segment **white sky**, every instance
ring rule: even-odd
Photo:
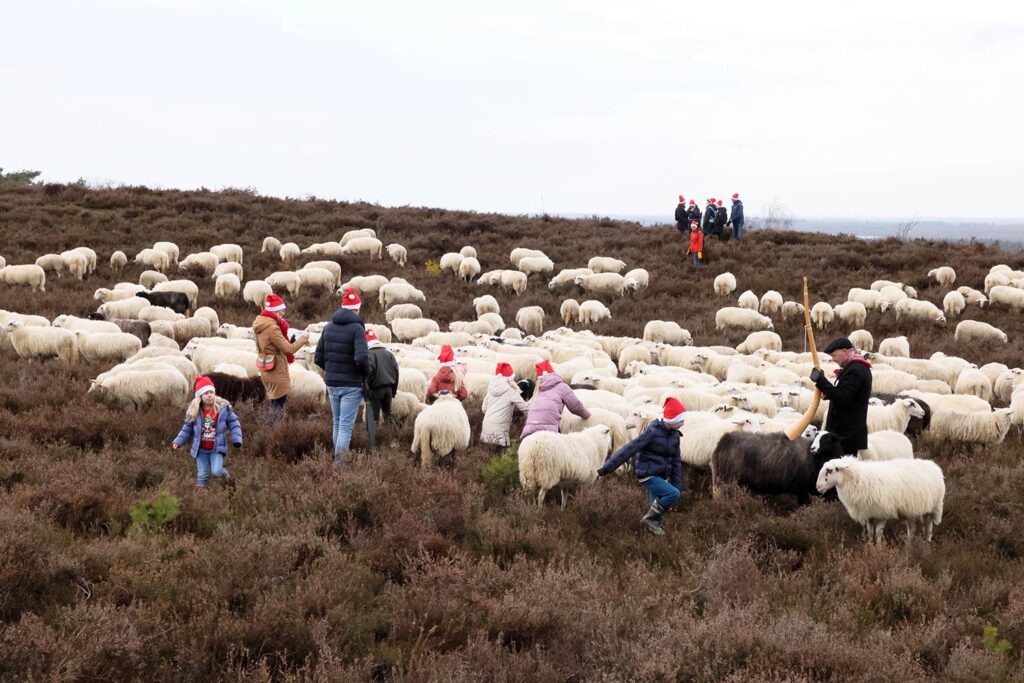
[[[701,198],[740,192],[752,214],[776,196],[795,216],[1024,216],[1024,93],[1024,6],[1020,3],[622,2],[600,0],[498,3],[121,0],[68,2],[33,0],[5,6],[0,24],[0,167],[42,169],[45,180],[87,180],[167,187],[254,187],[262,193],[518,213],[669,214],[679,194]]]

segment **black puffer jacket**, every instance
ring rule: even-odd
[[[362,387],[367,367],[367,350],[364,323],[359,316],[346,309],[339,309],[333,315],[331,321],[324,329],[316,348],[314,362],[325,371],[324,379],[327,387]]]
[[[867,448],[868,444],[867,413],[872,384],[871,365],[862,360],[850,360],[840,371],[834,385],[823,377],[819,378],[815,385],[821,390],[823,398],[830,402],[825,430],[840,437],[845,453],[854,456],[858,450]]]
[[[382,347],[376,347],[368,350],[368,363],[366,377],[366,386],[370,389],[378,389],[387,388],[391,390],[392,398],[396,395],[400,377],[397,359],[390,351]]]

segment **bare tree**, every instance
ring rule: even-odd
[[[919,217],[915,217],[897,225],[895,231],[896,236],[901,240],[905,241],[909,238],[909,234],[917,227],[920,221]]]
[[[760,227],[765,229],[784,230],[788,230],[792,229],[793,221],[793,216],[781,201],[777,195],[771,199],[771,201],[763,207]]]

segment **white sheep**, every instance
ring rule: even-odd
[[[578,301],[574,299],[565,299],[560,306],[560,315],[565,325],[569,325],[579,317],[580,305]]]
[[[904,299],[909,298],[903,288],[890,285],[887,285],[880,290],[881,299],[888,303],[889,306],[894,306]]]
[[[439,261],[439,267],[442,272],[449,271],[456,275],[463,259],[462,254],[455,252],[448,252],[443,254]]]
[[[155,332],[150,335],[148,342],[147,349],[173,350],[178,351],[180,346],[171,338]]]
[[[310,254],[339,257],[343,255],[342,246],[339,242],[327,241],[329,242],[315,243],[305,248],[301,249],[300,254]]]
[[[400,341],[410,341],[419,337],[423,337],[432,332],[439,332],[440,328],[437,322],[431,319],[426,318],[410,319],[398,318],[391,321],[390,326],[395,338]]]
[[[819,301],[812,306],[810,315],[813,324],[820,330],[824,329],[828,325],[832,323],[834,319],[834,311],[830,304],[826,302]]]
[[[760,349],[766,349],[774,351],[781,351],[782,347],[782,341],[780,335],[771,331],[757,331],[749,334],[744,341],[735,348],[740,354],[753,354]]]
[[[943,324],[947,321],[943,312],[934,304],[926,300],[915,299],[907,297],[896,303],[895,310],[897,320],[919,320]]]
[[[58,328],[27,325],[19,320],[9,320],[0,325],[0,338],[5,338],[20,358],[49,358],[56,357],[68,364],[77,362],[77,348],[75,332]]]
[[[22,286],[31,287],[32,291],[45,292],[45,284],[46,278],[44,270],[40,267],[33,264],[27,265],[11,265],[0,268],[0,283],[15,286]]]
[[[500,307],[496,299],[490,295],[484,295],[473,299],[473,305],[477,316],[490,312],[500,313]]]
[[[928,277],[934,277],[940,286],[948,288],[952,286],[956,279],[956,274],[954,268],[947,266],[943,266],[938,268],[933,269],[928,272]]]
[[[993,390],[992,383],[988,376],[980,370],[975,368],[965,368],[960,373],[955,384],[954,393],[958,394],[971,395],[976,396],[990,403],[993,398]]]
[[[355,239],[363,237],[377,238],[376,230],[369,228],[361,228],[359,229],[353,229],[345,232],[339,241],[343,246]]]
[[[107,302],[99,306],[97,311],[109,319],[117,318],[128,319],[137,319],[142,310],[150,306],[150,302],[143,298],[136,296],[127,299]]]
[[[307,399],[320,404],[327,403],[327,388],[323,377],[316,372],[310,371],[297,362],[288,366],[291,383],[291,391],[289,396],[298,399]]]
[[[1020,289],[1016,287],[1007,285],[999,285],[991,288],[988,293],[990,304],[994,305],[1001,304],[1017,309],[1024,309],[1024,289]]]
[[[386,322],[391,323],[393,320],[401,318],[411,319],[422,318],[423,314],[419,306],[412,304],[398,304],[386,310],[385,315]]]
[[[804,314],[804,306],[798,302],[792,301],[785,301],[782,306],[782,315],[783,321],[793,317],[798,317],[802,318]]]
[[[593,275],[594,273],[590,268],[575,268],[573,269],[563,269],[549,281],[548,287],[553,290],[565,286],[573,285],[576,277],[580,275]],[[630,271],[631,274],[637,271]],[[643,269],[637,269],[638,271]]]
[[[760,300],[759,312],[765,315],[773,315],[781,311],[784,304],[783,298],[781,294],[774,290],[767,290],[762,296]]]
[[[884,279],[874,281],[871,285],[871,290],[880,291],[887,287],[893,287],[902,290],[903,286],[903,283]]]
[[[78,355],[79,359],[86,362],[123,362],[142,349],[142,344],[139,338],[131,334],[116,332],[95,333],[79,330],[75,333]]]
[[[906,336],[884,338],[879,345],[878,350],[879,354],[890,357],[895,357],[910,358],[910,350],[909,341]]]
[[[177,370],[172,366],[160,364],[134,369],[127,368],[118,372],[106,373],[92,382],[88,394],[104,404],[121,407],[133,407],[137,409],[148,406],[157,405],[169,408],[182,405],[192,396],[190,382]]]
[[[288,242],[283,244],[282,244],[278,252],[281,262],[287,266],[296,259],[300,257],[301,251],[298,245],[293,242]]]
[[[123,251],[117,250],[112,253],[109,263],[110,268],[113,272],[118,273],[122,271],[127,266],[127,256]]]
[[[278,239],[272,236],[266,236],[262,243],[261,253],[271,253],[280,254],[280,251],[282,244]]]
[[[157,285],[168,281],[168,277],[163,273],[153,270],[143,270],[139,277],[139,286],[151,290]]]
[[[960,286],[956,291],[962,295],[967,304],[976,304],[980,307],[984,307],[988,302],[988,297],[983,293],[977,290],[967,286]]]
[[[505,270],[500,272],[500,284],[503,289],[513,291],[517,296],[521,295],[526,291],[528,283],[528,276],[525,272],[510,270]]]
[[[882,405],[868,405],[867,426],[869,433],[887,430],[891,430],[904,433],[912,418],[923,418],[925,413],[921,406],[913,398],[898,398],[892,404]]]
[[[220,276],[216,279],[214,290],[216,297],[222,297],[236,296],[241,290],[241,284],[238,276],[232,273],[228,273]],[[325,273],[328,271],[320,271]]]
[[[406,283],[396,282],[390,282],[380,287],[378,297],[379,303],[382,308],[388,308],[396,304],[422,302],[426,301],[426,298],[422,291],[411,285]]]
[[[621,349],[618,355],[618,368],[620,373],[624,373],[627,366],[632,362],[639,361],[649,365],[653,363],[652,353],[648,346],[637,344],[632,344]]]
[[[455,396],[442,394],[432,405],[424,407],[416,417],[414,424],[414,432],[411,451],[419,456],[422,467],[432,469],[437,459],[467,448],[470,444],[471,432],[467,414],[460,401]]]
[[[472,257],[473,258],[477,258],[477,251],[474,247],[470,246],[464,246],[459,251],[460,255],[466,258]]]
[[[152,248],[143,248],[135,257],[134,262],[162,273],[168,270],[172,264],[171,259],[165,251]]]
[[[213,368],[213,373],[222,374],[245,379],[249,376],[246,373],[245,368],[239,365],[230,363],[220,363]]]
[[[624,290],[635,293],[646,290],[649,286],[650,280],[649,272],[645,269],[641,268],[636,268],[627,272],[624,277]]]
[[[899,459],[914,459],[913,443],[904,433],[893,430],[882,430],[868,434],[868,447],[857,452],[857,457],[862,460],[871,460],[875,461]]]
[[[53,327],[57,327],[74,331],[83,331],[97,333],[118,333],[122,331],[117,324],[107,321],[86,319],[64,314],[54,318],[51,324]]]
[[[611,448],[612,442],[611,428],[606,425],[597,425],[576,433],[562,434],[554,432],[542,431],[531,434],[520,443],[518,453],[520,482],[528,495],[536,491],[538,506],[542,506],[548,491],[557,486],[562,490],[562,508],[567,502],[567,488],[582,486],[591,483],[597,478],[597,469],[602,466]]]
[[[550,259],[545,256],[527,257],[520,259],[516,269],[524,273],[528,276],[540,273],[548,273],[552,272],[554,268],[554,264]]]
[[[645,324],[643,335],[643,340],[655,343],[674,345],[688,345],[692,344],[692,337],[689,331],[683,328],[675,321],[651,320]]]
[[[226,243],[212,246],[209,251],[218,257],[219,261],[227,261],[243,264],[244,252],[240,245],[232,243]]]
[[[966,307],[966,301],[964,297],[960,292],[954,290],[947,293],[943,299],[943,310],[947,318],[958,317]]]
[[[0,269],[1,269],[6,266],[6,259],[2,256],[0,256]]]
[[[848,337],[855,348],[863,352],[868,352],[873,350],[874,346],[874,339],[872,334],[868,331],[864,329],[857,329],[850,333]]]
[[[543,251],[525,248],[514,248],[510,254],[510,261],[514,267],[518,267],[519,263],[523,258],[532,257],[542,257],[547,258]]]
[[[382,241],[374,237],[365,236],[353,238],[343,245],[341,252],[345,255],[359,255],[368,254],[372,260],[375,255],[377,259],[382,259],[383,245]]]
[[[520,308],[516,314],[516,322],[517,326],[529,335],[539,336],[543,331],[545,313],[543,308],[539,306],[530,306]]]
[[[194,272],[199,274],[208,276],[212,274],[216,267],[220,262],[220,258],[214,253],[208,251],[189,254],[184,259],[179,262],[178,267],[180,271]]]
[[[316,268],[326,270],[331,273],[334,279],[333,286],[337,287],[341,280],[342,274],[342,270],[340,264],[335,261],[325,260],[320,260],[316,261],[311,261],[305,264],[301,270]]]
[[[592,275],[580,275],[575,278],[574,283],[586,291],[594,294],[623,296],[625,284],[623,276],[616,273],[596,273]]]
[[[241,280],[243,277],[243,268],[240,263],[231,261],[226,261],[218,264],[211,275],[211,279],[215,280],[220,276],[226,274],[234,274]]]
[[[478,260],[474,257],[464,257],[459,265],[458,272],[458,276],[463,280],[467,282],[471,281],[479,275],[481,270],[481,266]]]
[[[189,301],[190,308],[195,308],[198,298],[199,291],[198,285],[190,280],[182,279],[178,280],[172,280],[158,283],[152,287],[152,292],[178,292],[186,295]]]
[[[716,312],[715,321],[717,330],[742,330],[746,331],[773,330],[774,326],[770,318],[759,313],[755,310],[745,309],[734,307],[723,307]]]
[[[1004,343],[1008,343],[1008,335],[997,327],[980,321],[972,320],[963,320],[957,324],[954,334],[955,341],[959,343],[970,344],[989,341],[998,341]]]
[[[714,279],[713,286],[714,290],[717,295],[724,296],[730,294],[737,288],[737,284],[735,276],[731,272],[726,272],[719,275]]]
[[[303,291],[326,292],[330,292],[334,290],[337,280],[336,276],[330,271],[326,269],[315,267],[309,267],[308,265],[295,272],[298,276],[301,282],[301,288]]]
[[[1006,286],[1010,284],[1010,278],[1005,273],[999,272],[991,272],[984,278],[984,292],[989,295],[991,289],[996,286]]]
[[[151,246],[154,250],[162,252],[166,254],[168,258],[169,265],[174,265],[178,263],[180,252],[180,248],[175,243],[167,241],[158,241]]]
[[[595,273],[606,273],[604,272],[619,273],[625,269],[627,264],[624,261],[610,257],[595,256],[589,260],[587,266]]]
[[[254,304],[257,308],[262,309],[266,299],[273,291],[272,285],[263,280],[250,280],[245,283],[243,290],[243,301]]]
[[[242,327],[229,323],[223,323],[217,327],[216,335],[228,339],[242,339],[255,340],[255,335],[252,327]]]
[[[58,278],[62,276],[67,267],[64,259],[60,254],[52,253],[39,256],[34,263],[45,271],[55,274]]]
[[[855,301],[846,301],[835,306],[833,310],[840,321],[849,326],[858,328],[864,326],[867,316],[867,310],[865,306],[859,302]]]
[[[294,271],[278,271],[271,274],[265,278],[265,282],[271,286],[274,291],[287,291],[288,294],[295,295],[300,289],[302,284],[302,280],[299,274]]]
[[[394,243],[387,245],[386,249],[388,254],[396,264],[403,268],[406,266],[408,256],[406,247],[397,243]]]
[[[69,273],[78,280],[83,280],[88,271],[89,267],[88,258],[80,252],[73,250],[61,252],[60,257],[64,263],[64,270]]]
[[[585,300],[580,305],[579,316],[578,320],[582,325],[587,325],[603,321],[612,317],[611,312],[602,302],[595,300]]]
[[[756,294],[750,290],[746,290],[739,296],[738,300],[737,307],[757,311],[759,307],[759,300]]]
[[[904,520],[908,535],[908,541],[912,537],[917,520],[922,520],[927,541],[932,541],[933,525],[941,524],[945,492],[945,483],[941,468],[929,460],[901,459],[876,462],[859,460],[849,456],[828,461],[820,470],[816,485],[819,492],[824,493],[835,486],[840,500],[852,519],[862,525],[867,532],[868,540],[881,544],[886,520]]]
[[[1003,403],[1009,403],[1013,394],[1019,386],[1024,386],[1024,370],[1017,368],[1008,368],[999,374],[993,384],[995,398]]]
[[[682,461],[691,466],[705,470],[710,470],[712,455],[721,437],[728,433],[738,431],[757,431],[757,421],[751,417],[737,416],[729,419],[716,419],[712,421],[696,420],[692,421],[688,418],[681,430],[680,453]]]
[[[160,320],[169,321],[182,320],[184,316],[166,307],[150,305],[141,310],[136,317],[139,321],[152,322]]]
[[[890,302],[883,297],[881,293],[873,289],[851,288],[848,292],[847,301],[857,302],[863,305],[867,309],[882,312],[886,311],[890,307]]]

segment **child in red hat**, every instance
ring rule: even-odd
[[[522,397],[519,386],[515,383],[513,367],[507,363],[497,363],[495,375],[490,382],[482,407],[484,414],[479,443],[493,445],[498,452],[510,446],[509,430],[512,418],[516,409],[526,414],[529,405]]]
[[[680,498],[681,477],[680,436],[678,431],[685,421],[686,409],[680,401],[671,397],[664,402],[663,419],[652,421],[645,431],[609,457],[597,473],[600,478],[610,474],[627,461],[635,457],[635,474],[649,493],[650,508],[640,520],[646,530],[655,535],[664,535],[664,514]]]
[[[426,399],[428,405],[433,403],[440,392],[446,391],[452,394],[460,401],[465,400],[468,395],[468,390],[465,384],[465,369],[459,366],[455,357],[452,347],[448,345],[443,345],[438,358],[441,366],[429,384]]]
[[[228,450],[228,441],[237,448],[242,447],[242,432],[240,422],[227,401],[216,394],[213,382],[207,376],[197,376],[194,388],[194,398],[187,409],[183,426],[172,444],[172,449],[179,449],[191,438],[190,453],[196,461],[197,471],[196,484],[198,488],[205,488],[210,475],[230,479],[229,471],[222,466]]]
[[[692,254],[694,267],[699,270],[701,266],[700,260],[703,258],[704,238],[704,234],[701,230],[696,221],[692,221],[691,225],[690,240],[687,255]]]

